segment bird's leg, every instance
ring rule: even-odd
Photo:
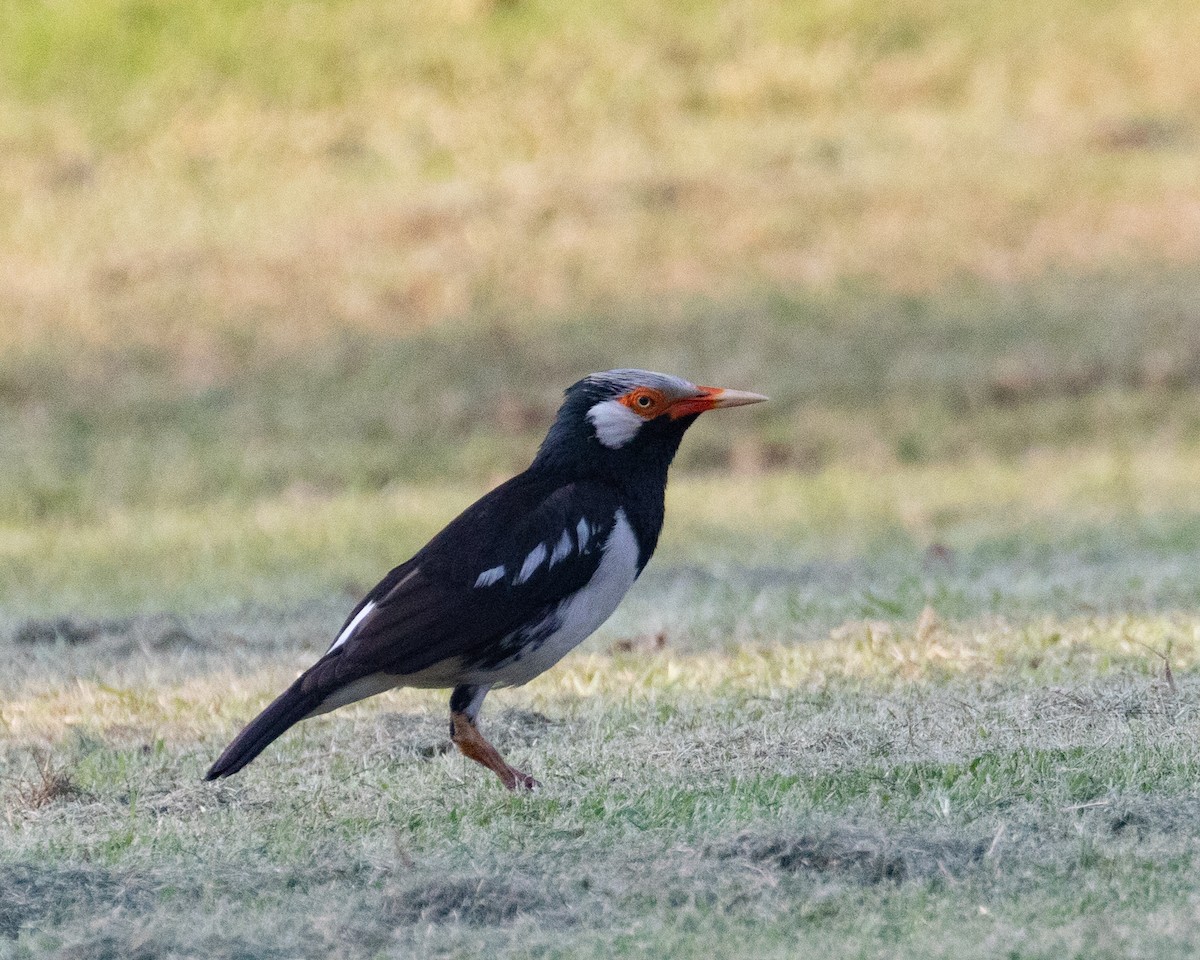
[[[452,739],[463,755],[493,771],[501,780],[507,789],[514,790],[519,786],[524,788],[531,789],[539,785],[533,777],[507,764],[496,749],[480,734],[474,721],[462,713],[452,713],[451,718]]]
[[[476,717],[484,697],[488,691],[487,687],[460,686],[454,689],[451,699],[451,739],[464,756],[492,770],[508,790],[515,790],[518,786],[529,789],[540,785],[533,777],[507,764],[496,749],[481,735],[476,724]]]

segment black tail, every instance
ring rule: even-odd
[[[253,760],[272,742],[292,726],[316,710],[325,697],[324,693],[301,690],[303,676],[277,698],[234,739],[208,771],[204,778],[209,781],[236,773]]]

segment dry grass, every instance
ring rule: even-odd
[[[848,620],[817,641],[795,645],[731,645],[716,651],[673,650],[665,637],[647,648],[618,639],[608,653],[578,653],[522,690],[497,693],[492,711],[515,708],[542,717],[590,709],[582,705],[623,702],[653,705],[657,700],[813,696],[829,690],[870,688],[882,695],[897,694],[916,685],[999,676],[1031,683],[1053,698],[1055,684],[1082,675],[1140,677],[1138,695],[1150,712],[1181,695],[1174,673],[1191,674],[1200,660],[1200,622],[1188,614],[1052,617],[1017,624],[989,616],[964,624],[945,624],[925,613],[915,621]],[[12,661],[7,666],[9,689],[0,715],[9,743],[34,748],[38,776],[20,789],[34,808],[72,789],[69,773],[53,765],[38,745],[81,736],[134,745],[157,742],[175,746],[224,733],[262,708],[316,656],[315,640],[305,636],[298,647],[274,644],[268,628],[258,627],[259,635],[228,646],[186,646],[172,653],[100,645],[33,663]],[[429,713],[440,733],[445,694],[438,691],[400,690],[338,712],[342,718],[376,717],[382,705],[405,715]]]
[[[500,957],[701,956],[707,950],[785,957],[799,944],[830,956],[989,957],[995,942],[1023,944],[1012,956],[1120,957],[1149,941],[1156,957],[1186,957],[1196,936],[1196,730],[1195,617],[1151,617],[1116,621],[1059,621],[1017,628],[984,623],[853,625],[810,647],[578,656],[524,690],[496,694],[485,713],[486,729],[514,760],[538,770],[544,789],[513,798],[453,751],[445,752],[444,696],[404,691],[300,726],[234,781],[203,785],[197,777],[231,732],[289,677],[284,657],[228,668],[229,652],[184,651],[44,664],[56,677],[6,673],[0,769],[25,763],[35,742],[88,791],[87,803],[9,806],[9,828],[0,847],[0,948],[16,956],[457,957],[488,950]],[[1156,647],[1174,637],[1175,690],[1158,681]]]
[[[453,0],[449,3],[91,0],[65,5],[0,1],[0,522],[0,959],[65,958],[674,957],[1183,958],[1200,954],[1198,802],[1200,343],[1194,264],[1200,256],[1200,19],[1189,0],[612,3],[595,9],[565,0]],[[398,691],[296,728],[232,782],[198,780],[233,732],[319,654],[354,598],[496,477],[526,463],[563,386],[587,371],[631,362],[772,394],[754,417],[701,424],[687,440],[657,561],[592,644],[525,688],[493,694],[482,722],[500,747],[547,786],[514,797],[445,745],[445,692]]]
[[[668,518],[659,552],[647,576],[676,577],[682,564],[703,578],[715,563],[731,589],[751,605],[763,589],[795,593],[815,623],[844,619],[860,608],[859,593],[873,589],[916,617],[925,601],[921,592],[905,586],[914,577],[982,592],[993,578],[1012,591],[1019,582],[1041,597],[1040,577],[1070,585],[1070,593],[1107,608],[1106,590],[1120,587],[1105,572],[1093,577],[1090,556],[1100,555],[1125,577],[1140,572],[1145,589],[1165,602],[1186,603],[1192,595],[1177,566],[1192,561],[1200,452],[1153,444],[1121,451],[1046,451],[1008,462],[980,459],[967,462],[865,468],[837,467],[808,476],[791,473],[677,478],[668,489]],[[104,613],[205,610],[252,600],[272,606],[333,602],[321,615],[330,617],[423,543],[482,491],[482,486],[392,487],[377,493],[287,494],[242,505],[226,501],[185,507],[144,506],[106,510],[97,517],[56,516],[0,526],[0,608],[15,636],[30,616],[52,617],[23,628],[52,638],[105,633]],[[677,579],[681,608],[670,611],[688,629],[702,619],[686,609],[691,588],[686,568]],[[160,618],[142,629],[146,648],[162,647],[177,626]],[[652,609],[639,610],[650,622],[631,631],[667,629],[674,642],[681,630]],[[953,615],[988,607],[982,594],[954,600]],[[71,610],[78,619],[59,626],[54,618]],[[729,563],[751,568],[743,579]]]
[[[0,179],[0,336],[7,345],[57,342],[170,344],[186,374],[204,383],[221,354],[252,342],[294,346],[349,327],[387,336],[476,311],[545,315],[597,304],[666,302],[697,294],[724,297],[757,287],[830,287],[857,277],[912,291],[966,276],[1008,283],[1054,270],[1089,271],[1120,263],[1190,263],[1200,249],[1200,203],[1195,184],[1200,76],[1196,8],[1186,0],[1026,3],[775,4],[754,2],[607,6],[603,14],[556,0],[421,7],[362,0],[324,5],[187,5],[95,0],[69,13],[10,1],[2,9],[8,57],[0,113],[9,158]]]
[[[75,783],[72,773],[68,766],[59,763],[48,750],[34,747],[31,751],[32,772],[18,776],[10,794],[11,798],[7,811],[10,822],[16,811],[36,811],[59,800],[78,796],[81,792]]]
[[[401,690],[297,726],[236,779],[208,785],[198,777],[237,729],[321,652],[352,599],[336,579],[320,579],[287,602],[262,560],[294,568],[313,544],[334,578],[361,562],[364,574],[452,508],[465,491],[418,491],[249,510],[265,541],[238,539],[236,516],[112,516],[94,530],[23,542],[42,557],[52,619],[30,622],[24,600],[0,630],[0,778],[30,792],[5,792],[6,828],[0,841],[0,956],[287,958],[410,956],[550,957],[796,955],[992,958],[998,945],[1017,958],[1194,956],[1200,849],[1195,838],[1200,630],[1191,453],[1146,447],[1134,456],[1048,454],[1022,461],[909,467],[900,471],[686,481],[673,488],[671,533],[637,591],[590,645],[526,687],[492,694],[481,722],[502,751],[546,784],[533,795],[512,796],[446,745],[446,692]],[[222,609],[185,615],[60,616],[66,595],[120,596],[116,566],[140,589],[164,590],[188,568],[199,580],[178,596]],[[80,795],[48,798],[65,773]],[[235,603],[262,588],[274,605]]]

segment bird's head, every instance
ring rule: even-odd
[[[538,461],[548,464],[626,469],[641,465],[649,468],[668,467],[686,430],[700,414],[713,409],[757,403],[768,399],[758,394],[696,384],[668,374],[632,369],[620,369],[590,375],[567,389],[556,419],[538,453]]]

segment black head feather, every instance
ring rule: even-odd
[[[658,391],[672,400],[696,395],[698,387],[682,378],[646,370],[620,369],[590,375],[569,387],[555,419],[534,460],[533,468],[586,476],[605,475],[615,480],[622,486],[641,482],[665,484],[667,470],[687,429],[696,420],[696,415],[673,418],[665,414],[645,421],[616,403],[618,399],[638,387],[647,387]],[[604,422],[611,417],[627,418],[615,424],[616,440],[613,436],[613,424]]]

